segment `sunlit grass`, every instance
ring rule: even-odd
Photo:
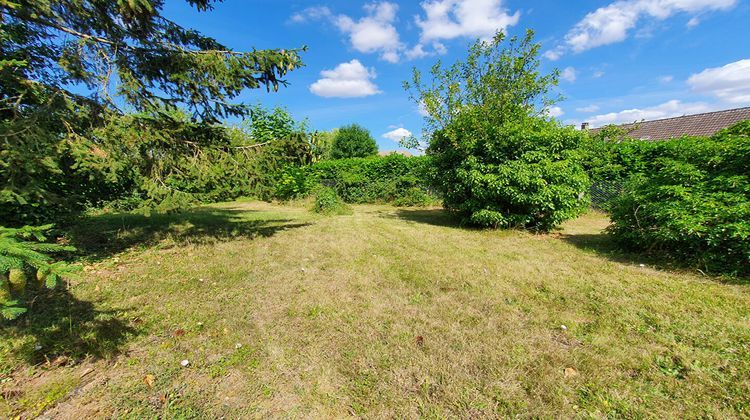
[[[54,397],[51,415],[138,417],[347,417],[484,417],[526,415],[534,417],[747,416],[750,409],[750,287],[683,271],[672,271],[614,252],[601,232],[608,222],[602,214],[589,214],[546,236],[513,231],[461,230],[441,209],[397,209],[385,206],[358,206],[350,216],[319,217],[301,208],[255,203],[231,203],[171,217],[99,216],[82,225],[71,238],[86,252],[87,274],[66,293],[47,297],[57,312],[38,311],[24,324],[3,331],[0,418],[34,411],[25,401],[39,400],[38,381],[70,383],[66,378],[78,378],[76,389]],[[61,354],[71,357],[66,367],[53,364]],[[66,315],[65,308],[91,306]]]

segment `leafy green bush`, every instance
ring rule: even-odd
[[[460,214],[465,222],[484,227],[519,227],[545,231],[568,219],[575,217],[588,207],[587,194],[590,182],[581,164],[578,148],[582,140],[582,134],[570,128],[559,127],[556,123],[533,118],[518,123],[499,126],[488,126],[481,112],[474,113],[465,111],[446,128],[435,133],[428,150],[435,163],[439,189],[444,193],[444,206]]]
[[[612,137],[609,133],[618,133],[615,127],[604,128],[599,134],[586,139],[583,149],[583,165],[592,182],[592,202],[597,208],[607,211],[611,209],[612,201],[621,193],[623,186],[633,175],[644,172],[658,155],[657,142],[652,142],[627,138],[623,136]]]
[[[319,187],[314,193],[315,198],[312,210],[313,212],[326,215],[338,215],[351,214],[351,210],[348,205],[346,205],[332,188],[326,187]]]
[[[747,122],[735,128],[724,131],[711,138],[685,138],[652,143],[643,148],[649,152],[641,155],[642,169],[629,180],[621,197],[614,201],[611,216],[613,223],[609,231],[620,244],[629,249],[657,253],[703,267],[709,271],[745,275],[750,274],[750,154],[750,138],[747,134]]]
[[[567,219],[575,217],[588,206],[589,179],[580,162],[580,149],[585,135],[572,129],[562,127],[544,116],[556,99],[547,95],[557,82],[559,71],[544,76],[540,73],[539,44],[533,42],[533,32],[529,30],[523,38],[511,37],[505,46],[506,36],[500,31],[490,40],[476,42],[470,47],[467,58],[447,67],[438,62],[430,71],[432,81],[424,82],[421,73],[415,69],[411,81],[403,83],[412,98],[427,110],[426,130],[431,136],[427,152],[434,164],[437,189],[442,193],[444,206],[460,215],[464,222],[484,227],[520,227],[545,231]]]
[[[436,204],[440,202],[432,195],[421,188],[413,187],[406,191],[403,195],[394,200],[393,204],[398,207],[424,207]]]
[[[283,200],[289,200],[303,197],[309,193],[313,187],[313,183],[308,177],[305,168],[294,166],[286,166],[278,173],[275,190],[275,198]]]
[[[72,247],[49,243],[45,243],[47,232],[51,229],[52,225],[38,227],[6,228],[0,226],[0,318],[13,319],[25,312],[22,301],[26,294],[29,279],[33,276],[40,286],[51,288],[55,286],[59,279],[72,275],[78,271],[78,267],[59,261],[55,262],[49,254],[54,253],[74,251]]]
[[[417,189],[431,196],[428,191],[432,176],[432,169],[428,157],[407,157],[396,154],[383,157],[357,158],[324,161],[305,168],[307,174],[312,183],[331,186],[346,203],[379,203],[392,202],[410,194],[415,194],[412,190]]]
[[[631,139],[623,139],[615,141],[595,137],[586,140],[583,164],[592,181],[596,183],[625,183],[630,176],[644,171],[653,156],[653,150],[658,144],[653,142]]]

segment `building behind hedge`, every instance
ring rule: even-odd
[[[723,129],[745,120],[750,120],[750,107],[739,108],[692,115],[626,124],[618,126],[631,138],[651,141],[664,140],[686,136],[709,137]],[[600,132],[601,128],[589,129],[590,134],[594,135]],[[589,123],[582,123],[582,129],[588,129]]]

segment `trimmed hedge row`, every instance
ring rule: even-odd
[[[354,158],[324,161],[302,168],[288,167],[282,172],[277,183],[276,196],[281,199],[288,199],[306,195],[319,184],[332,188],[345,202],[356,204],[379,203],[393,203],[399,205],[425,205],[436,201],[437,199],[430,189],[432,169],[430,158],[425,156],[407,157],[395,153],[385,157]]]
[[[314,182],[329,185],[348,203],[365,203],[392,202],[409,194],[413,188],[428,191],[430,179],[430,166],[428,157],[406,157],[395,153],[386,157],[356,158],[326,161],[308,167],[308,175]]]

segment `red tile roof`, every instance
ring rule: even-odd
[[[391,150],[389,151],[379,151],[378,155],[382,157],[387,156],[393,154],[400,154],[406,157],[411,157],[414,155],[408,151],[404,150]]]
[[[621,125],[626,131],[633,130],[629,132],[628,137],[646,140],[661,140],[685,136],[710,136],[721,130],[744,120],[750,120],[750,107],[741,108],[686,116]],[[595,134],[601,129],[591,129],[590,134]]]

